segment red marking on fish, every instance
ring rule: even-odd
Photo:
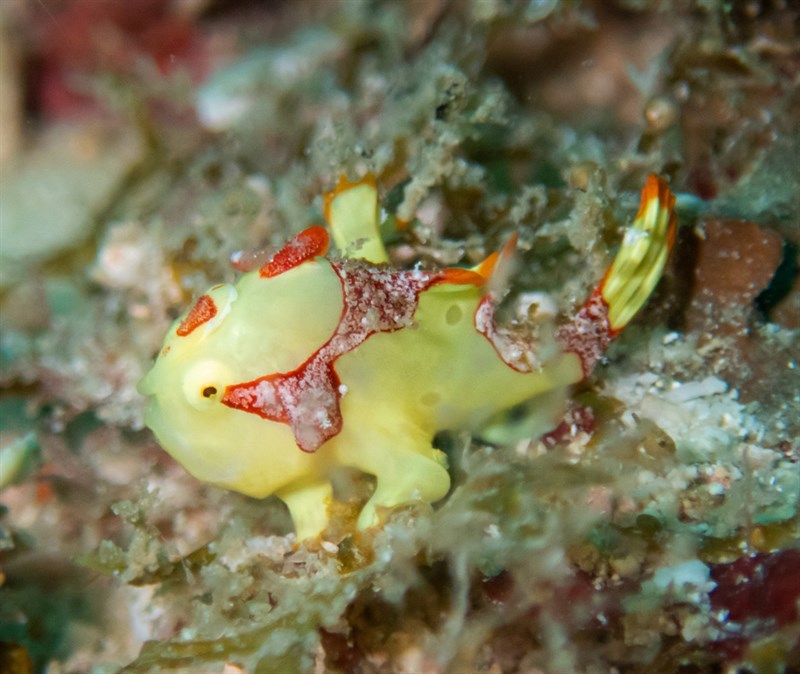
[[[327,251],[329,244],[329,238],[325,229],[320,226],[312,226],[299,233],[292,238],[260,268],[259,275],[263,278],[269,278],[277,276],[315,257],[323,256]]]
[[[444,276],[441,272],[399,271],[370,265],[354,260],[330,262],[341,283],[343,298],[343,310],[337,327],[330,339],[292,372],[268,374],[251,381],[227,386],[222,400],[224,404],[291,427],[298,447],[305,452],[313,452],[342,430],[340,381],[334,366],[340,356],[353,350],[374,333],[391,332],[412,326],[419,299],[419,294],[434,284],[443,282]]]
[[[495,319],[495,312],[497,301],[494,293],[490,292],[481,299],[474,314],[474,323],[476,330],[488,340],[499,357],[511,368],[520,372],[531,372],[535,357],[532,351],[531,340],[505,327],[497,326]]]
[[[178,336],[186,336],[193,332],[196,328],[212,319],[217,313],[217,307],[212,298],[207,295],[200,296],[195,304],[177,328],[176,332]]]
[[[608,306],[602,296],[602,281],[570,322],[560,328],[557,334],[557,340],[565,351],[574,353],[580,358],[583,375],[588,376],[603,356],[611,342],[618,333],[611,328],[609,321]]]

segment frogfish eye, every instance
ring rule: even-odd
[[[233,381],[233,376],[229,368],[219,360],[206,359],[193,364],[185,373],[182,384],[184,398],[189,405],[199,410],[208,410],[209,406],[217,402],[220,394],[225,388],[225,386]]]

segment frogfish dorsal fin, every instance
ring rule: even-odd
[[[377,264],[389,262],[388,256],[380,235],[379,226],[378,194],[375,177],[370,174],[357,182],[350,182],[345,176],[341,176],[334,190],[324,195],[324,213],[333,235],[334,242],[345,257],[358,258]]]

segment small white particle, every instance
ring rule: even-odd
[[[491,538],[496,539],[500,537],[500,532],[499,527],[493,523],[484,528],[484,532],[487,536]]]
[[[673,331],[663,336],[662,341],[662,345],[668,345],[673,343],[677,341],[680,336],[678,332]]]
[[[327,541],[322,541],[321,546],[325,551],[331,554],[336,554],[339,549],[337,545],[331,542]]]

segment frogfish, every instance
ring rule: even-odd
[[[386,510],[416,501],[435,503],[447,494],[451,481],[445,455],[431,444],[438,431],[465,429],[479,433],[504,411],[530,400],[536,423],[527,431],[537,438],[560,424],[570,387],[590,374],[612,341],[646,301],[662,275],[675,235],[674,197],[663,179],[651,174],[645,184],[638,213],[625,234],[616,258],[583,305],[566,322],[545,321],[529,332],[496,321],[501,285],[515,251],[516,236],[478,265],[470,268],[400,269],[392,267],[381,236],[377,186],[371,176],[353,183],[344,178],[325,198],[325,218],[339,253],[329,254],[329,230],[316,224],[298,233],[259,266],[243,274],[236,284],[218,284],[206,291],[170,328],[154,365],[138,387],[148,399],[145,420],[164,449],[199,480],[259,498],[275,495],[288,506],[299,540],[319,535],[328,525],[333,494],[330,478],[342,467],[375,476],[375,488],[357,518],[358,530],[379,525]]]

